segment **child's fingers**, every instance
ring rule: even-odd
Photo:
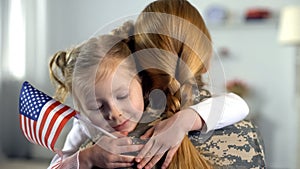
[[[145,169],[151,169],[163,156],[163,154],[158,154],[156,155],[152,158],[150,162],[149,161],[145,167]]]
[[[132,139],[128,137],[123,137],[121,138],[120,138],[112,140],[112,142],[116,143],[115,144],[115,145],[120,146],[132,145]]]
[[[140,151],[143,147],[145,145],[131,145],[127,146],[119,146],[117,152],[118,154],[127,153]]]
[[[126,137],[126,134],[122,132],[114,131],[116,132],[112,132],[111,134],[119,138],[124,137]]]
[[[152,127],[146,131],[140,138],[142,139],[146,139],[150,138],[153,134],[154,130],[154,127]]]
[[[160,153],[158,154],[158,152],[160,148],[161,147],[152,146],[146,154],[143,154],[143,158],[140,158],[139,162],[140,161],[137,167],[140,169],[144,167],[147,163],[148,164],[149,161],[153,159],[153,156],[157,155],[159,156],[160,155],[164,155]],[[153,161],[154,162],[156,159]]]
[[[114,162],[127,163],[133,163],[134,161],[135,156],[134,158],[134,156],[124,155],[118,155],[117,157],[119,158],[115,160],[117,161]]]
[[[133,166],[135,164],[132,162],[125,163],[123,162],[115,162],[117,163],[113,163],[107,166],[109,168],[124,168]]]
[[[180,145],[176,146],[170,149],[168,152],[164,162],[162,166],[162,169],[166,169],[169,165],[172,160],[172,159],[174,155],[177,151]]]
[[[138,162],[138,163],[142,161],[142,160],[150,150],[151,149],[153,145],[153,141],[151,140],[149,140],[144,146],[143,148],[136,157],[135,160],[136,158],[136,162]]]

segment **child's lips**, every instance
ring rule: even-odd
[[[126,128],[126,126],[129,121],[129,119],[126,120],[122,123],[114,127],[113,128],[117,131],[121,131]]]

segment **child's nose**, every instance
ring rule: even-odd
[[[108,119],[109,117],[109,120],[115,120],[121,117],[122,115],[122,113],[118,107],[114,105],[112,105],[110,109],[109,115]]]

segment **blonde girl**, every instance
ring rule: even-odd
[[[63,150],[65,156],[61,157],[56,156],[53,160],[53,162],[49,168],[54,166],[62,168],[92,168],[92,166],[103,168],[115,168],[132,166],[134,157],[119,154],[141,150],[141,145],[131,145],[131,139],[124,136],[128,133],[134,130],[136,125],[141,117],[144,108],[143,99],[139,77],[136,74],[134,61],[129,57],[130,51],[123,39],[119,37],[110,35],[105,35],[95,38],[93,38],[74,48],[67,52],[61,51],[55,54],[50,62],[50,74],[57,87],[55,98],[64,103],[67,94],[71,94],[77,109],[83,115],[87,116],[93,123],[111,131],[119,131],[113,134],[119,138],[115,139],[104,136],[94,145],[79,152],[78,149],[88,138],[94,138],[95,136],[92,129],[84,123],[79,123],[72,128],[76,130],[76,135],[69,135],[67,139],[68,140]]]

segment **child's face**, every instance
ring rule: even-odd
[[[104,118],[113,129],[125,133],[130,132],[134,130],[143,113],[144,106],[142,90],[141,85],[137,78],[130,75],[129,71],[124,68],[119,68],[116,72],[109,75],[96,82],[95,89],[95,94],[98,106],[98,111],[102,114]]]

